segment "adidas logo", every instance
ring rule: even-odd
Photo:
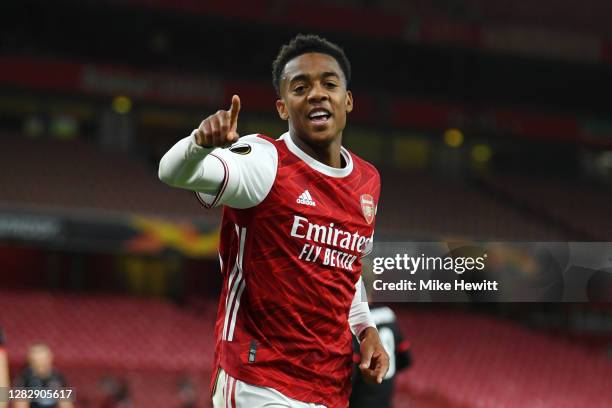
[[[316,204],[312,198],[308,190],[305,190],[297,199],[296,201],[297,203],[306,205],[311,206],[316,206]]]

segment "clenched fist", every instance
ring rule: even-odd
[[[240,109],[240,99],[237,95],[233,95],[230,110],[220,110],[204,119],[197,130],[195,134],[196,143],[200,146],[207,147],[222,147],[227,146],[237,141],[240,136],[236,133],[238,116]]]

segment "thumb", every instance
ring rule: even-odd
[[[373,355],[373,349],[369,347],[362,351],[362,354],[360,366],[361,369],[366,369],[370,367],[372,355]]]
[[[241,105],[240,99],[238,95],[233,95],[230,110],[229,109],[230,117],[230,131],[236,132],[237,124],[238,115],[240,111]]]

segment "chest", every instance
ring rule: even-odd
[[[376,207],[376,186],[363,180],[357,173],[341,178],[336,178],[323,175],[303,165],[294,165],[280,168],[269,198],[269,210],[276,211],[288,221],[294,221],[294,215],[306,218],[312,223],[334,229],[339,229],[367,236],[372,234]]]

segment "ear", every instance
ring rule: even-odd
[[[285,103],[282,99],[278,99],[276,102],[276,107],[280,118],[284,120],[288,120],[289,116],[287,108]]]
[[[349,113],[353,110],[353,99],[351,91],[348,91],[347,89],[346,106],[346,112]]]

